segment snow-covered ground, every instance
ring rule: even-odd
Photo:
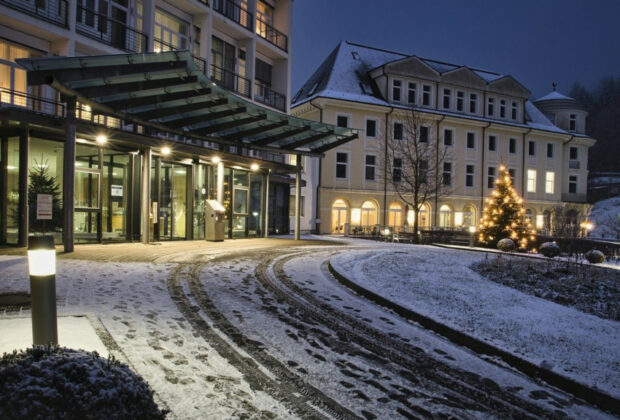
[[[485,254],[413,245],[405,248],[350,252],[332,258],[332,265],[340,272],[360,285],[390,300],[535,363],[541,364],[575,380],[598,388],[616,397],[620,397],[620,323],[601,319],[564,306],[525,294],[485,279],[468,268],[471,264],[483,258]]]
[[[591,212],[590,218],[594,224],[594,228],[590,234],[590,237],[598,238],[602,238],[610,240],[620,240],[620,196],[616,196],[608,199],[599,201],[595,203]]]

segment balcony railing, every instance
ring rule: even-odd
[[[213,8],[219,13],[232,20],[238,24],[246,28],[251,31],[253,30],[253,15],[240,5],[231,0],[214,0],[213,4]]]
[[[154,51],[157,52],[172,51],[176,51],[180,49],[180,48],[176,46],[154,37]],[[204,73],[206,74],[206,60],[198,56],[192,55],[192,57],[195,63],[200,69]]]
[[[578,160],[569,160],[569,168],[572,169],[580,169],[580,161]]]
[[[210,77],[213,82],[227,90],[232,91],[249,98],[251,95],[251,85],[250,80],[230,71],[214,65],[211,65],[211,72]]]
[[[288,52],[288,37],[283,33],[279,31],[269,24],[257,17],[256,22],[256,33],[263,38],[272,44],[276,46],[286,52]]]
[[[12,107],[19,108],[37,113],[59,117],[65,117],[65,106],[57,101],[41,97],[36,95],[12,90],[4,88],[0,88],[0,107]]]
[[[125,23],[108,18],[108,17],[93,10],[77,6],[76,25],[76,32],[88,37],[128,52],[141,53],[146,52],[147,40],[146,35],[130,27]]]
[[[269,106],[275,108],[284,112],[286,111],[286,96],[279,93],[273,90],[264,84],[258,81],[255,81],[254,90],[254,97],[255,101],[260,102]]]
[[[0,4],[33,16],[57,25],[68,28],[68,2],[64,0],[0,0]]]

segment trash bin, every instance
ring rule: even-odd
[[[223,241],[225,236],[224,229],[225,225],[224,224],[225,208],[216,200],[206,200],[205,213],[205,239],[209,241]]]

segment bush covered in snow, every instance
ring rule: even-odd
[[[152,391],[146,382],[127,366],[113,359],[103,359],[96,353],[57,347],[37,346],[21,352],[5,353],[0,360],[0,419],[165,419],[166,411],[160,410],[154,401]]]
[[[594,249],[587,252],[586,251],[585,257],[590,263],[595,264],[603,263],[605,261],[605,257],[603,253],[601,251],[597,250]]]
[[[560,255],[560,248],[556,243],[552,242],[544,242],[539,248],[539,253],[548,258],[553,258],[559,255]]]
[[[513,250],[515,249],[515,245],[514,241],[509,238],[505,238],[500,240],[497,244],[497,248],[504,252],[508,252]]]

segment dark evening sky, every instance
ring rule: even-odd
[[[530,90],[535,99],[551,91],[551,82],[558,82],[558,90],[567,94],[574,81],[579,81],[590,89],[604,76],[620,76],[620,0],[517,0],[513,1],[455,0],[420,1],[416,0],[295,0],[294,5],[292,52],[292,96],[340,41],[344,40],[426,58],[512,75]]]

